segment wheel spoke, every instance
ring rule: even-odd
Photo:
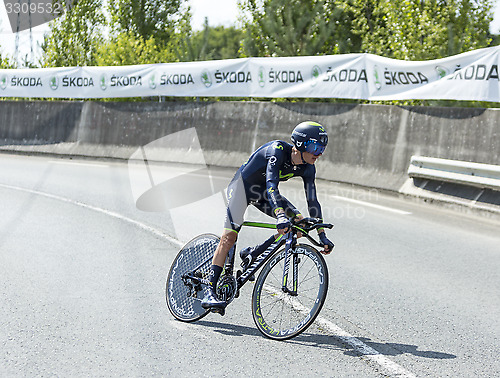
[[[278,252],[274,259],[270,260],[263,269],[255,286],[253,298],[254,320],[260,331],[268,337],[276,339],[285,339],[293,337],[302,332],[312,323],[319,312],[325,299],[328,285],[327,268],[323,258],[312,247],[302,246],[306,252],[299,252],[301,261],[298,267],[297,289],[296,296],[282,291],[282,285],[284,261],[284,253]],[[256,309],[260,311],[256,314]],[[324,277],[320,278],[321,273]]]

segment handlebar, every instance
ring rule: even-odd
[[[322,220],[318,218],[314,218],[308,217],[297,221],[291,220],[292,228],[297,232],[301,232],[310,242],[319,247],[323,247],[323,245],[309,235],[309,232],[315,229],[326,228],[331,229],[334,227],[333,224],[326,223],[322,223]]]
[[[297,221],[290,219],[292,229],[295,233],[299,232],[303,234],[311,243],[321,248],[324,246],[321,243],[317,241],[308,234],[311,230],[322,228],[326,228],[330,229],[334,227],[333,224],[326,223],[322,223],[321,219],[317,218],[308,217]],[[252,222],[246,221],[242,223],[242,226],[276,229],[276,224],[257,222]]]
[[[308,218],[304,218],[297,221],[291,220],[292,226],[292,227],[297,229],[300,231],[304,231],[308,232],[314,229],[323,228],[329,228],[329,229],[333,228],[333,224],[326,223],[322,223],[322,219],[309,217]]]

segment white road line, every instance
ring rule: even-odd
[[[324,317],[318,316],[314,323],[327,330],[333,335],[348,345],[365,358],[377,364],[383,369],[384,375],[392,377],[416,378],[416,376],[388,358],[373,348],[364,343]],[[309,310],[293,297],[286,295],[280,290],[265,284],[264,289],[290,305],[296,310],[308,315]]]
[[[69,165],[86,166],[90,167],[103,168],[109,168],[109,165],[105,164],[89,163],[85,163],[69,161],[65,161],[61,160],[61,161],[52,160],[47,162],[53,164]]]
[[[383,368],[386,374],[392,377],[397,377],[416,378],[416,376],[388,358],[373,348],[364,343],[360,340],[345,331],[335,324],[321,316],[318,316],[314,323],[322,327],[351,347],[358,353],[362,355],[367,359],[377,364]]]
[[[335,199],[347,202],[349,202],[364,206],[395,213],[402,215],[410,215],[413,213],[405,211],[388,207],[371,203],[367,202],[339,196],[334,195],[330,195],[329,197]]]
[[[75,205],[104,214],[129,223],[134,225],[142,229],[167,240],[171,243],[180,247],[184,245],[182,242],[168,235],[162,231],[127,217],[115,212],[94,206],[86,204],[82,202],[51,194],[44,192],[39,191],[10,185],[0,184],[0,188],[1,187],[8,189],[16,190],[28,193],[42,196],[48,198]]]
[[[328,331],[351,347],[365,358],[379,365],[388,376],[411,378],[415,378],[416,376],[371,347],[367,345],[338,326],[325,318],[318,316],[315,323]],[[165,239],[171,243],[180,247],[184,244],[180,241],[168,235],[162,231],[117,213],[109,210],[86,204],[82,202],[51,194],[35,190],[14,186],[4,184],[0,184],[0,186],[7,189],[16,190],[37,195],[75,205],[110,216],[129,223],[155,235]],[[288,302],[301,311],[305,310],[301,304],[291,298],[287,298]],[[273,291],[275,290],[266,285],[265,289]],[[276,291],[276,295],[281,295],[281,291]]]

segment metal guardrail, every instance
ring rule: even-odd
[[[421,178],[449,182],[483,188],[487,188],[495,190],[500,190],[500,165],[494,165],[468,162],[436,158],[417,156],[412,156],[408,171],[408,175],[413,178]]]

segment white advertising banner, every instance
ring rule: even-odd
[[[0,69],[0,97],[55,98],[106,98],[160,96],[240,97],[293,98],[338,98],[376,100],[435,99],[471,100],[500,102],[499,58],[500,46],[473,51],[442,59],[427,61],[401,61],[368,54],[353,54],[320,56],[269,58],[249,58],[225,60],[110,67],[80,67],[33,69]]]

